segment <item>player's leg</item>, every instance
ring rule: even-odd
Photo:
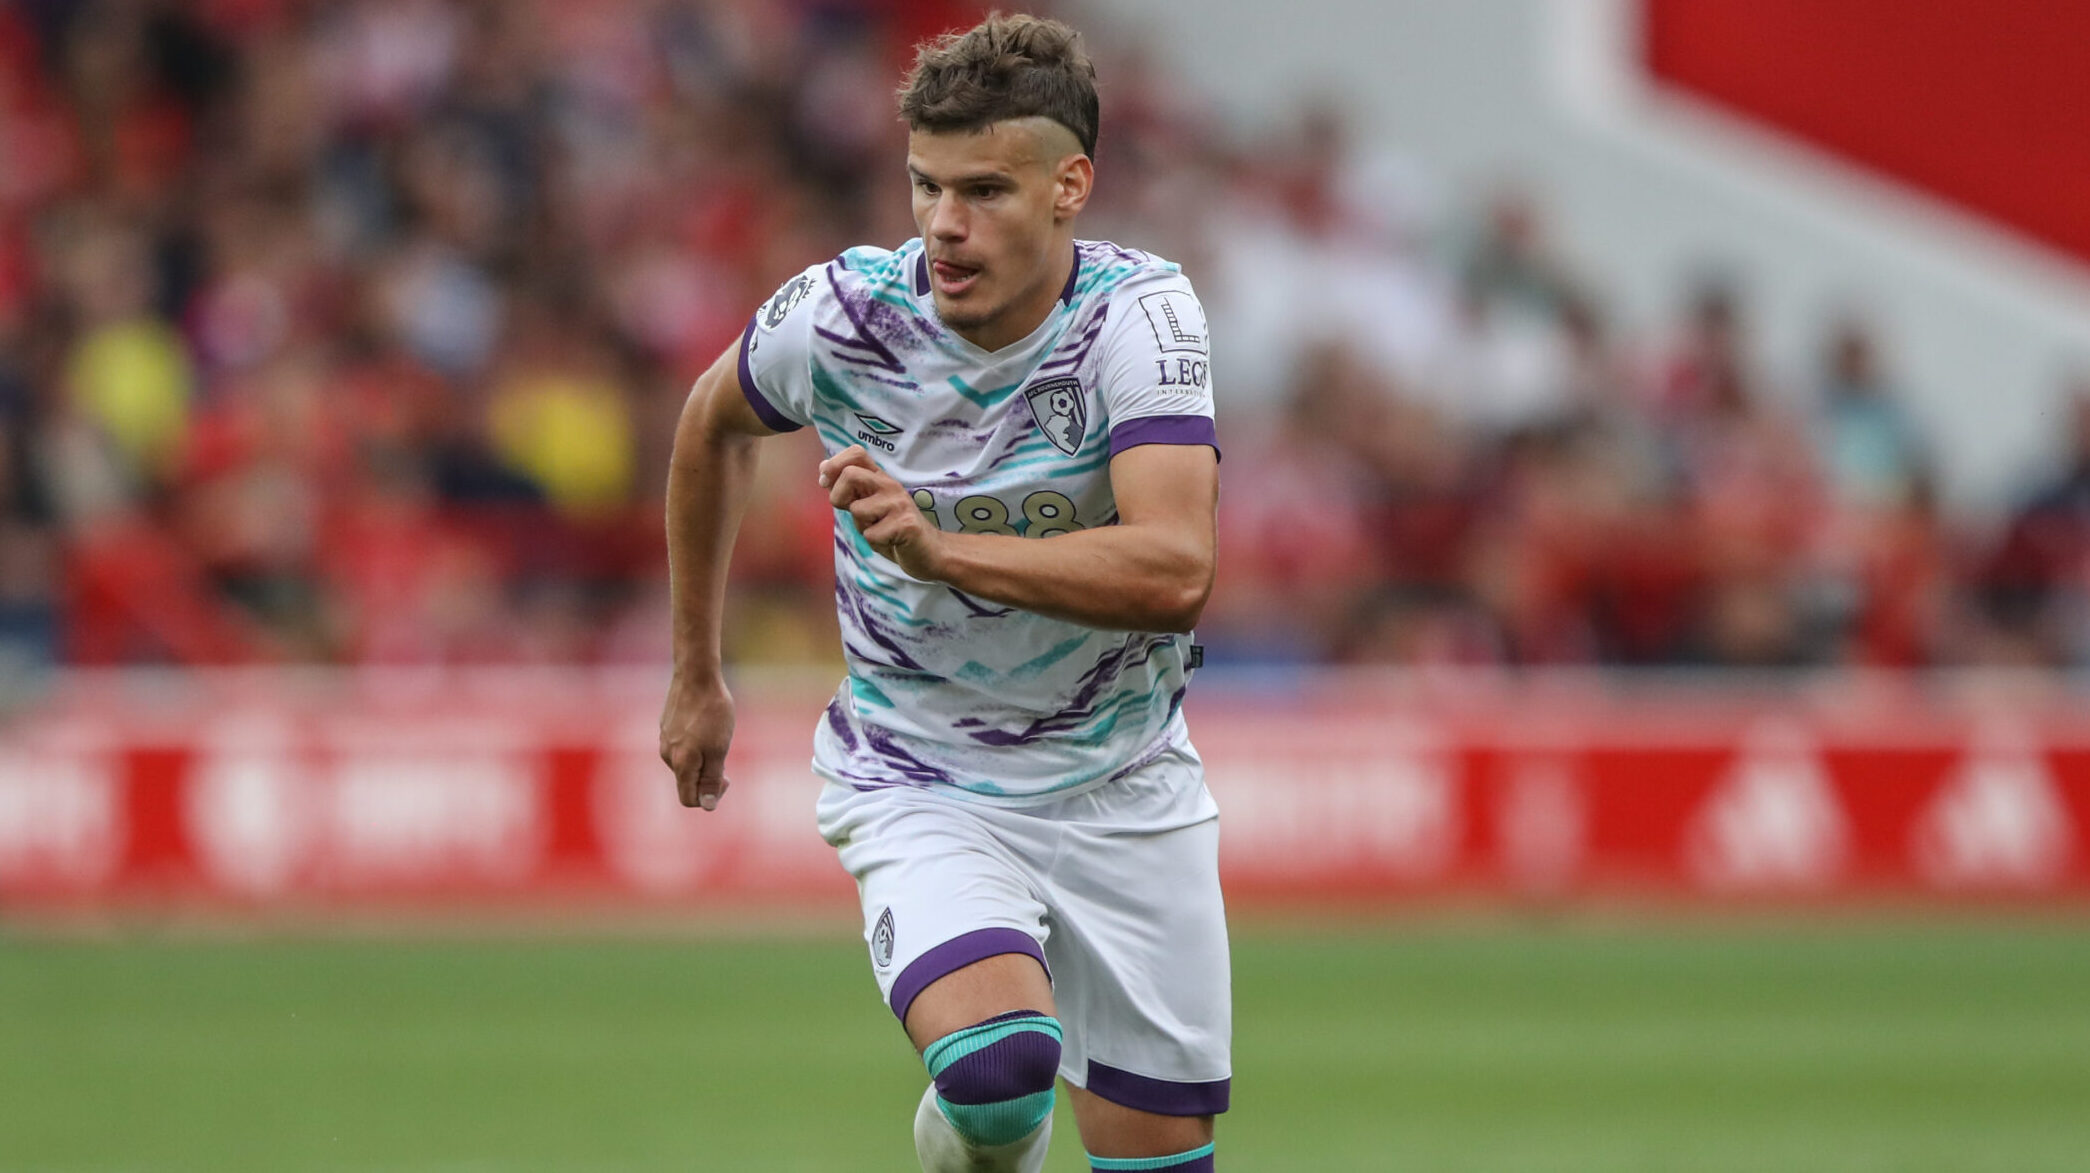
[[[859,794],[832,784],[820,800],[821,829],[859,885],[874,972],[891,1008],[919,1050],[932,1080],[916,1115],[917,1150],[926,1171],[995,1170],[1032,1173],[1043,1166],[1061,1036],[1042,948],[1044,908],[1018,857],[975,809],[930,794],[902,789]]]
[[[1228,943],[1217,869],[1218,815],[1202,783],[1200,762],[1186,747],[1105,788],[1068,800],[1054,815],[1066,829],[1065,847],[1044,882],[1055,929],[1045,948],[1057,981],[1066,1038],[1061,1068],[1094,1170],[1213,1170],[1213,1118],[1227,1109],[1230,1092],[1231,1005]]]
[[[1069,1087],[1070,1100],[1093,1170],[1161,1170],[1173,1173],[1211,1173],[1215,1168],[1214,1116],[1174,1116],[1151,1113],[1117,1104],[1085,1089]]]
[[[1052,986],[1042,962],[1027,952],[1008,952],[986,957],[947,973],[926,985],[913,999],[904,1017],[905,1028],[919,1051],[925,1051],[941,1038],[986,1019],[1025,1009],[1050,1014],[1054,1005]]]
[[[916,1148],[925,1170],[1005,1170],[1028,1173],[1041,1169],[1050,1141],[1054,1088],[1061,1052],[1061,1029],[1053,1013],[1052,987],[1041,962],[1026,953],[1006,953],[973,962],[930,983],[914,998],[903,1019],[933,1081],[918,1107],[915,1128]]]

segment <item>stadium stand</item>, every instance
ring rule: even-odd
[[[671,426],[686,386],[780,278],[850,243],[909,235],[888,83],[916,37],[964,21],[968,4],[471,3],[464,0],[216,0],[198,4],[23,4],[0,14],[0,665],[659,663],[667,634],[659,495]],[[1383,183],[1330,112],[1306,109],[1281,133],[1246,138],[1182,95],[1150,62],[1111,55],[1100,198],[1084,228],[1181,258],[1213,310],[1227,460],[1220,582],[1203,634],[1216,664],[2077,665],[2090,655],[2082,586],[2087,454],[2011,515],[1949,516],[1939,507],[1931,437],[1900,407],[1891,333],[1857,313],[1822,320],[1820,368],[1797,394],[1774,394],[1751,337],[1748,290],[1711,270],[1688,284],[1666,332],[1632,337],[1606,316],[1603,273],[1549,237],[1541,193],[1507,189],[1475,204],[1424,198],[1432,183]],[[807,490],[813,451],[793,440],[771,453],[736,558],[735,656],[746,663],[833,659],[826,507]],[[2071,392],[2089,454],[2090,385]]]

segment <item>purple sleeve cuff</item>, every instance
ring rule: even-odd
[[[1163,415],[1139,418],[1116,425],[1110,433],[1110,454],[1114,456],[1127,449],[1148,444],[1186,445],[1205,445],[1214,449],[1215,455],[1219,453],[1214,422],[1210,417],[1199,415]]]
[[[797,430],[803,426],[782,413],[769,401],[756,384],[749,360],[752,339],[757,318],[751,317],[740,342],[738,356],[738,371],[740,390],[764,425],[779,433]]]
[[[916,997],[933,982],[975,962],[1003,954],[1020,953],[1034,957],[1050,973],[1040,946],[1027,932],[1010,927],[995,927],[970,931],[932,947],[906,966],[891,987],[889,1003],[896,1017],[904,1024],[908,1011]]]

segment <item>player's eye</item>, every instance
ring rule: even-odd
[[[916,179],[915,184],[916,189],[923,194],[929,196],[934,196],[938,194],[939,190],[936,184],[924,179]]]

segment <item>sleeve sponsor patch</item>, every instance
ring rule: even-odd
[[[1207,350],[1207,330],[1203,310],[1196,298],[1187,293],[1178,291],[1161,291],[1142,295],[1139,303],[1154,334],[1159,350],[1165,353],[1178,352],[1205,354]]]
[[[1186,396],[1201,400],[1208,399],[1209,360],[1200,355],[1196,357],[1186,354],[1160,357],[1154,360],[1156,370],[1155,385],[1161,394],[1171,396]]]

